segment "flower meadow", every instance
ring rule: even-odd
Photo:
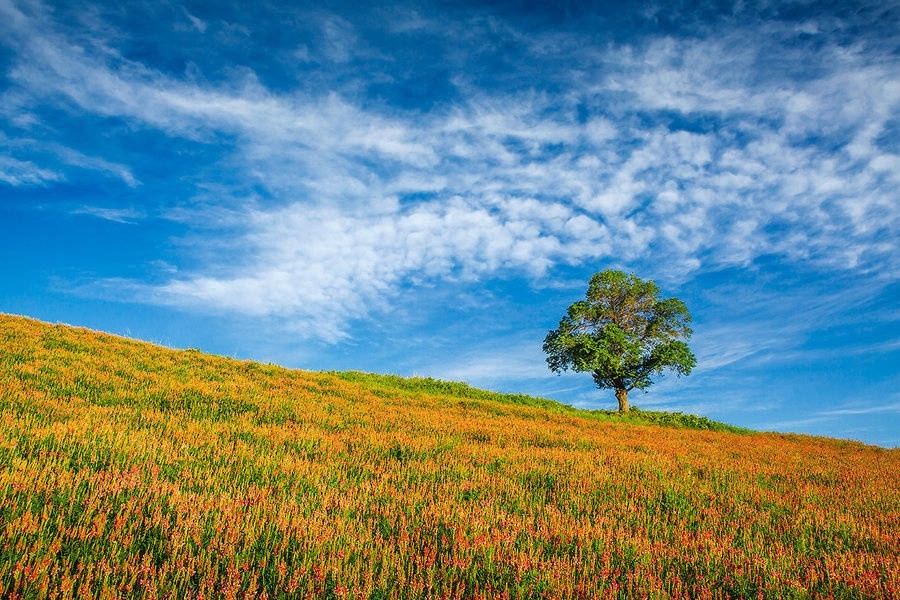
[[[85,330],[0,314],[0,598],[318,598],[374,599],[617,598],[900,598],[900,452],[835,439],[640,424],[537,400],[479,392],[461,385],[350,373],[314,373],[210,356],[194,350],[177,351]]]

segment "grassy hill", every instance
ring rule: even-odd
[[[900,453],[842,440],[746,432],[694,417],[640,412],[625,422],[613,414],[577,410],[548,400],[487,392],[456,383],[351,373],[313,373],[165,348],[89,331],[0,314],[0,598],[895,598],[900,587]]]

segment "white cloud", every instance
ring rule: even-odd
[[[888,413],[894,413],[900,415],[900,402],[895,403],[865,406],[849,406],[842,408],[819,412],[818,415],[825,417],[837,417],[849,415],[862,415]]]
[[[295,203],[277,211],[255,212],[248,215],[250,232],[245,241],[249,264],[232,276],[216,277],[203,276],[173,281],[157,289],[156,297],[168,303],[209,304],[250,314],[283,316],[306,315],[311,321],[328,323],[328,337],[339,336],[340,326],[346,319],[364,317],[407,280],[418,278],[456,278],[469,280],[504,269],[523,269],[537,276],[568,255],[567,240],[571,239],[573,221],[582,243],[594,241],[581,247],[584,257],[591,257],[606,246],[607,230],[564,205],[552,205],[542,216],[531,213],[544,204],[521,199],[508,204],[497,202],[489,209],[458,197],[447,201],[422,203],[406,208],[395,202],[377,203],[378,210],[343,211],[333,207]]]
[[[140,182],[135,178],[130,168],[122,164],[109,161],[99,157],[86,155],[70,148],[55,145],[46,149],[58,156],[60,161],[68,165],[77,167],[82,169],[102,172],[115,177],[121,180],[127,185],[132,188],[138,186]]]
[[[182,11],[184,16],[188,19],[194,29],[196,29],[200,34],[205,33],[208,25],[206,22],[190,13],[186,8],[182,7]]]
[[[135,187],[140,184],[127,166],[95,156],[89,156],[70,148],[54,142],[49,143],[30,138],[11,139],[0,133],[0,149],[6,156],[0,156],[0,180],[14,187],[31,186],[39,186],[68,180],[64,172],[65,166],[103,173],[121,180],[130,187]],[[55,163],[51,166],[39,166],[34,162]],[[15,155],[31,159],[24,160]]]
[[[124,208],[126,209],[88,206],[83,206],[72,211],[73,214],[81,214],[93,216],[101,219],[124,224],[134,224],[139,220],[145,217],[144,214],[132,208]]]
[[[52,169],[40,167],[29,161],[18,160],[9,156],[0,156],[0,181],[14,187],[29,186],[42,186],[54,182],[62,181],[66,178],[60,173]]]

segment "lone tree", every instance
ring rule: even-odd
[[[644,281],[634,275],[614,270],[606,270],[591,277],[585,300],[572,303],[557,328],[547,334],[543,346],[549,368],[558,374],[569,369],[578,372],[590,372],[599,389],[614,388],[620,411],[628,411],[628,392],[633,389],[645,389],[652,384],[651,377],[672,369],[679,375],[688,375],[696,364],[696,359],[685,342],[691,335],[691,317],[685,304],[677,298],[658,299],[659,290],[654,281]]]

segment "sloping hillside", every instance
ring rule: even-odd
[[[639,425],[578,411],[548,401],[493,394],[458,384],[347,373],[311,373],[169,349],[84,330],[0,314],[0,596],[7,598],[157,597],[228,598],[758,598],[892,598],[900,584],[900,453],[840,440]]]

